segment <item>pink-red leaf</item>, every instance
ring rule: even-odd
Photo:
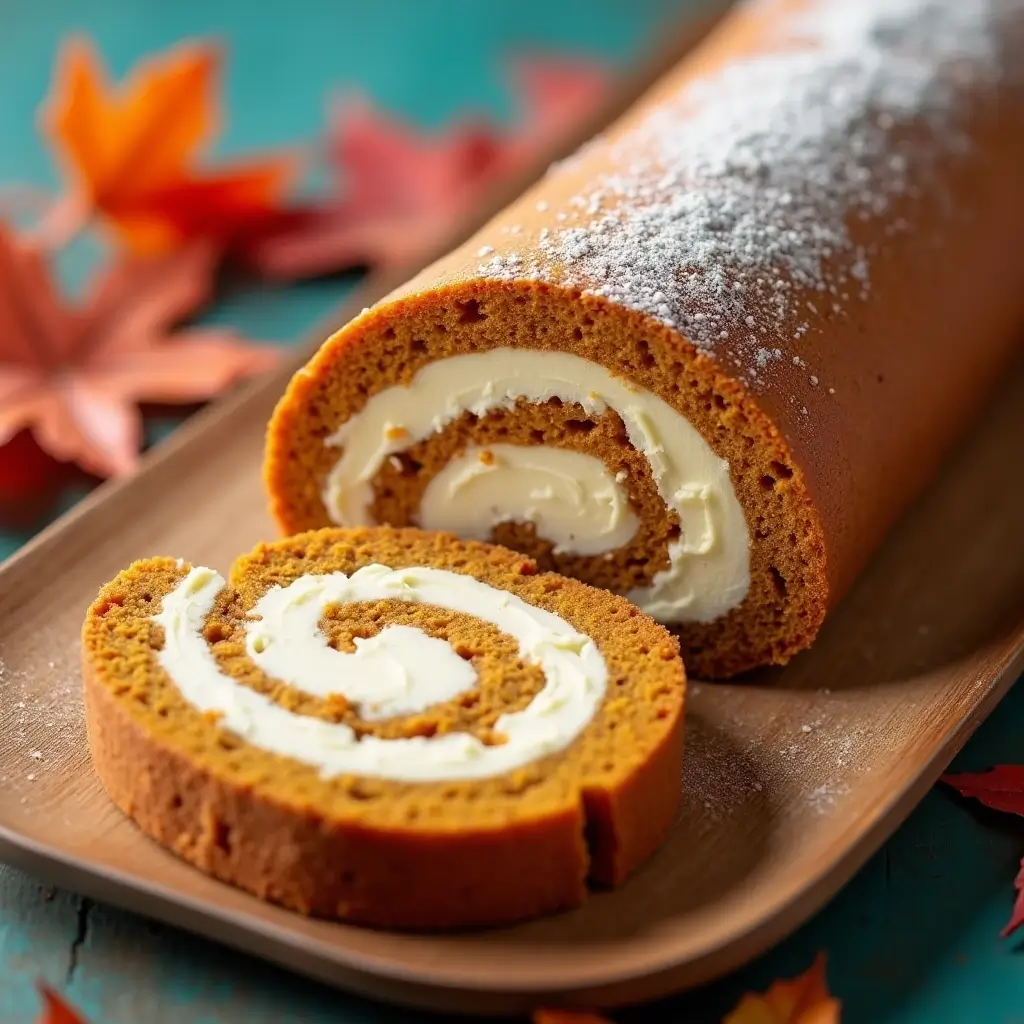
[[[374,108],[366,99],[352,98],[335,108],[327,146],[337,177],[337,197],[264,222],[234,249],[251,267],[272,278],[291,279],[335,271],[357,265],[390,267],[428,256],[481,201],[489,188],[528,165],[599,100],[609,82],[606,71],[589,61],[534,57],[520,59],[511,70],[523,113],[520,125],[507,131],[475,119],[459,119],[438,133],[423,132]]]
[[[1020,868],[1014,882],[1017,895],[1010,919],[999,935],[1004,938],[1008,937],[1024,924],[1024,859],[1022,859]]]
[[[0,524],[5,527],[23,528],[32,526],[55,500],[66,475],[61,464],[42,448],[28,430],[21,430],[0,447]]]
[[[1009,813],[1024,815],[1024,765],[996,765],[989,771],[981,773],[946,774],[940,780],[954,788],[964,796],[976,799],[988,807]]]
[[[40,446],[58,460],[77,463],[89,472],[102,476],[124,475],[135,468],[142,439],[140,402],[191,402],[211,398],[237,380],[264,371],[277,360],[275,349],[244,343],[225,328],[174,329],[208,299],[214,268],[213,249],[195,244],[156,259],[118,263],[101,273],[80,309],[68,308],[57,294],[38,249],[0,225],[0,445],[27,428]]]
[[[165,403],[190,403],[213,398],[238,380],[271,367],[277,362],[278,353],[270,347],[243,344],[232,330],[221,328],[192,328],[176,332],[173,344],[161,344],[115,356],[98,367],[90,367],[89,378],[138,402]]]
[[[954,788],[964,796],[976,799],[986,806],[1002,812],[1024,815],[1024,765],[1013,765],[1001,764],[984,773],[945,774],[940,780]],[[1001,937],[1008,937],[1024,924],[1024,859],[1014,882],[1017,895],[1010,920],[1001,932]]]
[[[509,61],[509,75],[521,109],[520,124],[511,141],[527,151],[524,155],[526,159],[531,159],[537,150],[573,128],[593,111],[608,90],[611,80],[606,67],[587,58],[534,54],[526,54]]]

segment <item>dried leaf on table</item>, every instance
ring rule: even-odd
[[[957,790],[962,796],[979,800],[984,805],[997,810],[1024,816],[1024,765],[997,765],[989,771],[981,773],[946,774],[942,776],[941,781]]]
[[[733,1011],[724,1018],[723,1024],[836,1024],[840,1021],[841,1003],[829,993],[825,972],[826,960],[824,955],[820,954],[808,971],[791,980],[780,980],[773,983],[764,994],[746,994]]]
[[[590,1012],[547,1008],[543,1008],[533,1012],[531,1024],[612,1024],[609,1018]]]
[[[989,772],[977,773],[945,774],[940,780],[957,790],[962,796],[976,799],[987,807],[1003,812],[1024,815],[1024,765],[1003,765],[994,766]],[[1002,938],[1009,936],[1024,924],[1024,858],[1014,883],[1017,895],[1010,920],[1000,933]]]
[[[64,467],[41,448],[28,430],[22,430],[0,447],[0,527],[27,527],[33,524],[49,507],[56,498],[65,474]]]
[[[131,252],[144,255],[163,253],[199,236],[227,242],[278,208],[297,163],[293,157],[280,155],[203,170],[195,167],[197,153],[214,137],[220,124],[214,95],[220,59],[219,49],[211,43],[187,43],[140,63],[123,83],[113,88],[90,42],[74,37],[63,46],[42,120],[65,170],[70,191],[45,220],[40,235],[49,242],[63,241],[95,212]]]
[[[501,148],[496,135],[484,126],[468,122],[458,123],[439,136],[430,136],[383,115],[362,100],[349,100],[335,109],[330,147],[335,165],[345,179],[344,198],[331,205],[307,207],[286,218],[243,253],[244,262],[268,277],[285,280],[300,278],[356,266],[393,266],[413,260],[434,246],[451,224],[463,216],[493,179],[501,160]]]
[[[276,361],[277,353],[269,347],[242,343],[229,329],[196,327],[172,330],[207,301],[212,283],[214,252],[208,245],[196,244],[159,259],[129,261],[114,265],[96,279],[80,307],[69,308],[56,291],[41,251],[0,225],[0,445],[29,428],[42,448],[61,461],[72,462],[99,476],[123,475],[135,469],[142,437],[140,402],[189,403],[210,399],[239,379],[264,371]]]
[[[1010,919],[1000,933],[1000,937],[1006,938],[1015,933],[1024,923],[1024,859],[1022,859],[1019,871],[1015,878],[1014,882],[1016,893],[1016,898]]]
[[[532,160],[536,154],[574,128],[595,109],[608,90],[611,78],[606,67],[586,58],[530,54],[516,57],[509,61],[509,76],[521,109],[521,127],[507,140],[511,152],[520,151],[519,159],[525,164]]]
[[[520,127],[507,132],[480,120],[461,119],[439,133],[423,132],[376,109],[366,99],[352,99],[335,106],[327,145],[337,179],[337,199],[295,210],[269,222],[263,232],[250,237],[240,249],[244,262],[269,277],[288,280],[364,265],[381,268],[403,264],[429,253],[481,200],[488,188],[522,169],[599,100],[607,85],[608,73],[591,62],[526,57],[513,65],[513,78],[524,113]]]
[[[74,1009],[52,988],[44,982],[40,981],[37,986],[44,1004],[42,1013],[36,1024],[88,1024],[85,1018]]]

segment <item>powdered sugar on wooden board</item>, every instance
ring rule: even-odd
[[[10,669],[0,659],[0,721],[8,750],[16,755],[9,759],[7,772],[0,772],[0,784],[34,783],[47,771],[66,768],[69,758],[81,756],[84,751],[83,702],[76,657],[71,656],[58,662],[47,660],[28,668]],[[65,680],[45,689],[39,689],[38,678],[53,677],[58,671]],[[65,661],[73,667],[64,672]]]
[[[819,690],[788,693],[796,717],[766,711],[765,693],[748,685],[689,683],[681,816],[689,833],[704,835],[750,813],[751,806],[761,807],[765,813],[782,814],[810,812],[816,816],[831,814],[851,791],[850,778],[867,770],[874,736],[851,721],[846,697]]]
[[[806,10],[779,14],[769,52],[730,62],[659,106],[610,149],[610,168],[578,193],[529,248],[498,253],[480,264],[477,272],[488,278],[558,280],[651,316],[680,331],[704,352],[734,362],[751,382],[784,355],[774,341],[807,333],[814,318],[867,298],[871,285],[871,251],[853,240],[850,223],[885,216],[894,200],[927,186],[936,163],[971,144],[961,128],[961,99],[967,90],[994,82],[1005,72],[998,43],[1001,16],[1022,10],[1021,0],[819,0]],[[893,216],[889,232],[907,227]],[[566,162],[569,170],[578,165],[580,154]]]

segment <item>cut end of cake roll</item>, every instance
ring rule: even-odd
[[[104,587],[87,614],[83,630],[86,719],[94,767],[111,798],[145,833],[212,876],[303,913],[390,928],[449,929],[504,924],[575,906],[585,898],[587,883],[617,885],[652,854],[674,821],[680,793],[684,676],[676,640],[625,600],[548,572],[517,552],[416,529],[318,530],[259,547],[236,561],[228,582],[213,570],[166,558],[136,562]]]
[[[896,519],[921,489],[1019,346],[1024,272],[1014,253],[1024,226],[1020,168],[1024,155],[1024,4],[969,0],[752,0],[735,6],[703,43],[609,129],[566,160],[471,239],[335,335],[293,380],[270,425],[265,473],[274,515],[284,531],[327,525],[414,524],[510,545],[548,567],[622,594],[678,633],[690,672],[715,678],[786,660],[808,645]]]
[[[407,292],[360,317],[330,339],[291,383],[270,424],[265,471],[273,515],[284,533],[336,523],[416,525],[503,544],[531,556],[542,567],[627,596],[646,612],[678,632],[689,672],[702,677],[731,676],[763,664],[782,663],[812,642],[829,602],[822,531],[801,474],[782,436],[741,385],[715,362],[664,324],[582,291],[535,281],[474,280]]]

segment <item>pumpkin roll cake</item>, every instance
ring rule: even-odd
[[[588,882],[616,885],[655,851],[674,819],[680,794],[684,677],[677,639],[623,598],[548,572],[518,552],[442,534],[381,527],[314,531],[260,547],[237,560],[227,582],[214,570],[163,557],[136,562],[103,588],[85,616],[83,650],[88,738],[96,771],[113,801],[151,837],[212,876],[303,913],[385,927],[433,929],[496,925],[576,906],[585,898]]]
[[[270,424],[265,471],[273,515],[285,533],[334,523],[414,525],[497,542],[527,554],[543,567],[622,594],[679,634],[688,669],[699,676],[723,677],[788,658],[808,645],[896,518],[925,484],[1013,355],[1024,315],[1024,187],[1022,0],[754,0],[741,5],[621,121],[565,162],[468,242],[334,334],[294,377]]]

